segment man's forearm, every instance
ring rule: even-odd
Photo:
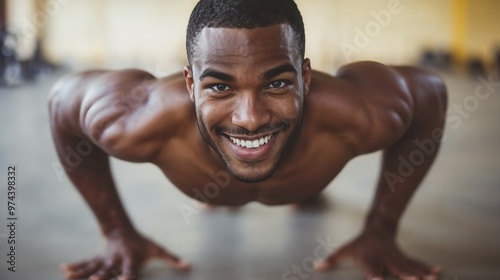
[[[429,170],[437,154],[439,147],[443,131],[442,126],[426,129],[422,132],[408,135],[387,149],[384,153],[381,173],[372,207],[366,221],[366,229],[381,229],[386,231],[395,237],[400,219],[411,199],[414,193]]]
[[[57,124],[52,124],[52,131],[54,140],[59,157],[66,170],[68,176],[90,207],[97,219],[104,235],[108,237],[116,233],[126,233],[135,231],[120,201],[111,173],[108,155],[98,147],[93,144],[88,140],[72,134],[57,127]],[[79,145],[91,151],[85,151],[86,155],[78,164],[67,162],[71,156],[67,153],[68,147],[77,150]]]

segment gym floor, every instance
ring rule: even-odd
[[[152,261],[142,270],[141,279],[214,279],[223,280],[246,279],[364,279],[361,273],[352,263],[347,262],[334,271],[323,273],[309,273],[309,262],[319,247],[323,256],[327,246],[336,248],[359,233],[373,194],[379,166],[380,152],[357,158],[349,164],[324,193],[322,206],[298,211],[289,206],[269,207],[253,203],[237,209],[219,208],[202,210],[172,185],[155,166],[148,164],[133,164],[113,159],[112,165],[119,191],[130,216],[140,231],[192,263],[192,271],[185,273],[175,272],[159,261]],[[474,95],[482,80],[442,73],[448,86],[450,98],[449,125],[440,154],[433,168],[414,198],[403,218],[398,239],[401,246],[409,255],[432,264],[440,264],[445,272],[440,279],[466,280],[500,280],[500,140],[500,84],[482,88],[482,101]],[[62,279],[59,269],[60,264],[88,258],[100,252],[104,242],[90,210],[66,177],[60,173],[58,161],[50,134],[46,98],[50,85],[63,73],[57,73],[41,82],[10,89],[0,89],[0,187],[0,261],[0,279],[45,280]],[[7,270],[8,235],[7,220],[7,167],[10,163],[17,167],[17,182],[16,273]],[[295,278],[282,278],[294,265],[299,266],[304,274]],[[192,209],[189,216],[183,215],[180,209]],[[465,104],[462,112],[457,109]]]

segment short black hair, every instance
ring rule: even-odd
[[[190,18],[187,30],[186,47],[189,63],[193,56],[197,38],[200,32],[204,27],[223,28],[243,28],[250,29],[262,27],[267,27],[272,25],[285,23],[289,24],[295,33],[296,44],[300,54],[304,59],[305,49],[305,34],[303,20],[299,10],[294,0],[200,0],[195,7]]]

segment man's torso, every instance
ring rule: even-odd
[[[179,74],[160,79],[155,79],[141,71],[115,72],[101,79],[110,89],[103,89],[100,93],[69,97],[79,101],[74,101],[80,111],[70,111],[75,118],[69,126],[83,126],[93,118],[102,119],[102,128],[85,134],[110,155],[125,160],[139,162],[151,162],[158,166],[172,183],[187,195],[213,204],[230,205],[239,205],[252,201],[272,205],[298,202],[313,197],[330,183],[350,159],[358,155],[373,152],[390,146],[405,134],[417,113],[414,107],[414,99],[405,81],[394,68],[371,62],[366,62],[347,66],[340,69],[336,77],[318,72],[313,73],[309,93],[304,100],[304,106],[302,124],[285,149],[276,171],[266,180],[256,183],[245,183],[232,176],[227,172],[223,161],[203,139],[198,129],[195,106],[189,97],[183,76]],[[111,149],[99,142],[108,119],[118,123],[112,130],[116,144]],[[216,174],[230,180],[215,190],[218,181],[213,178]],[[407,70],[411,75],[413,70]]]
[[[361,153],[371,152],[387,146],[403,134],[408,122],[399,124],[398,120],[409,117],[400,115],[409,113],[399,107],[408,106],[405,93],[390,91],[390,86],[382,85],[369,90],[346,78],[338,78],[315,71],[310,92],[305,99],[303,120],[300,128],[287,147],[277,169],[270,178],[258,183],[247,183],[240,181],[227,172],[222,160],[202,138],[198,130],[194,105],[185,91],[184,79],[180,76],[169,81],[168,89],[156,91],[156,94],[164,94],[167,99],[174,95],[178,114],[182,116],[175,136],[166,140],[152,162],[157,165],[174,185],[189,196],[212,204],[229,205],[239,205],[252,201],[256,201],[270,205],[298,202],[315,196],[330,183],[350,159]],[[373,95],[367,98],[366,94]]]

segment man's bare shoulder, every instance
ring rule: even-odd
[[[403,135],[411,123],[413,116],[413,99],[405,79],[398,71],[391,67],[375,62],[367,62],[351,63],[340,68],[335,76],[320,73],[316,73],[311,88],[320,92],[321,97],[314,98],[322,101],[316,104],[322,107],[327,125],[333,132],[339,135],[360,154],[371,152],[384,148],[393,143]]]
[[[75,120],[71,123],[78,123],[77,127],[69,128],[75,131],[80,130],[83,134],[111,155],[130,161],[147,161],[159,148],[162,142],[169,137],[173,136],[182,123],[180,119],[185,118],[190,111],[189,97],[183,81],[182,74],[176,74],[159,79],[144,71],[133,69],[115,71],[88,71],[69,75],[61,79],[54,87],[51,93],[49,103],[54,108],[50,111],[62,111],[66,110],[65,115]]]

